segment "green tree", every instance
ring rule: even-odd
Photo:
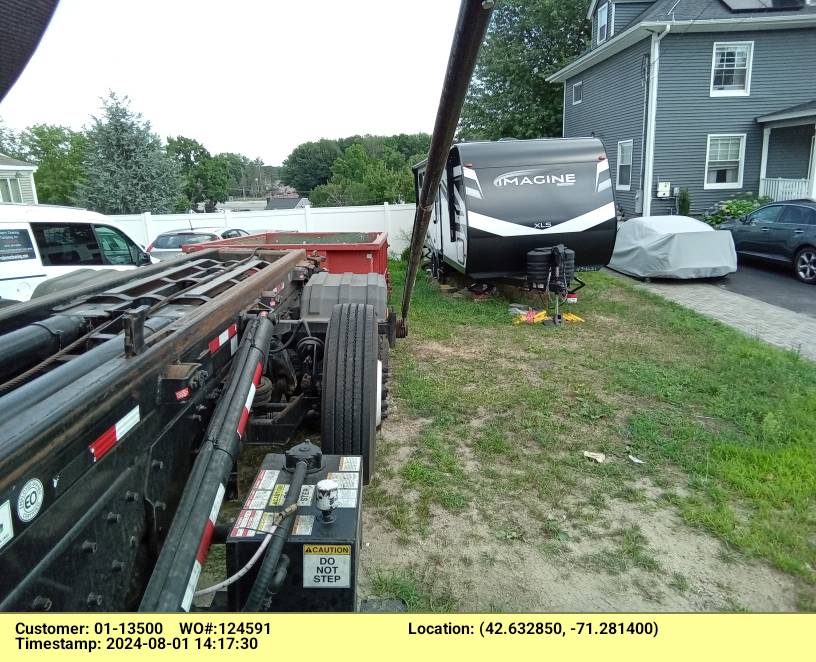
[[[206,163],[212,158],[208,150],[199,142],[193,139],[181,136],[167,138],[166,154],[176,162],[183,179],[183,195],[176,204],[176,211],[182,212],[192,208],[197,208],[198,204],[207,200],[206,192],[205,171]]]
[[[147,212],[164,213],[172,211],[183,194],[183,183],[178,164],[166,154],[159,137],[151,131],[150,123],[131,110],[127,97],[121,98],[111,92],[103,101],[101,117],[94,117],[87,133],[87,147],[85,153],[85,177],[78,187],[78,199],[86,207],[107,214],[121,214]]]
[[[362,141],[351,145],[344,152],[333,164],[331,181],[316,188],[310,196],[310,202],[315,206],[339,206],[379,204],[383,202],[396,203],[409,199],[409,191],[412,187],[411,173],[405,158],[399,153],[384,143],[382,139],[374,140],[369,136]]]
[[[84,134],[61,126],[38,124],[30,127],[23,132],[20,138],[20,144],[27,160],[37,165],[37,170],[34,175],[39,202],[46,204],[73,205],[77,200],[77,188],[84,176],[83,161],[87,140]]]
[[[561,85],[548,84],[545,79],[585,49],[589,42],[590,28],[586,15],[590,0],[567,2],[560,0],[504,0],[498,3],[481,52],[460,121],[459,134],[466,139],[496,140],[507,137],[520,138],[561,137],[563,90]]]
[[[201,177],[203,185],[203,193],[205,204],[205,212],[210,213],[215,212],[217,203],[227,201],[232,181],[229,159],[219,156],[208,159],[201,167]]]
[[[242,197],[246,197],[248,190],[248,183],[246,179],[247,166],[252,162],[249,158],[243,155],[235,153],[221,153],[216,156],[223,159],[228,165],[230,176],[230,193],[235,194],[240,193]]]
[[[18,135],[13,130],[8,127],[0,119],[0,153],[13,158],[22,159],[22,149]]]
[[[302,194],[306,195],[315,188],[328,182],[332,175],[332,166],[342,152],[337,140],[322,139],[315,142],[306,142],[296,147],[284,162],[281,174],[281,178],[284,183],[295,188]]]

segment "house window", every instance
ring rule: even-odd
[[[583,93],[582,88],[583,84],[582,81],[574,84],[572,89],[573,97],[573,105],[577,105],[581,103],[583,98]]]
[[[723,134],[714,134],[708,136],[705,189],[738,189],[742,187],[746,134],[729,135]]]
[[[749,96],[750,90],[753,49],[753,42],[731,42],[727,43],[714,43],[710,96]]]
[[[618,142],[617,155],[617,167],[616,190],[627,191],[631,190],[632,167],[633,145],[633,140]]]
[[[13,203],[22,203],[22,195],[19,180],[15,177],[0,177],[0,202]]]
[[[597,44],[599,45],[606,41],[608,34],[608,29],[609,7],[608,3],[604,3],[597,11]]]

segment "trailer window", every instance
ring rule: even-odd
[[[90,224],[39,224],[32,224],[34,236],[40,251],[43,266],[99,265],[103,264],[100,248]]]

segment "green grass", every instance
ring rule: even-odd
[[[457,611],[459,606],[458,602],[452,595],[450,591],[440,587],[435,577],[421,575],[413,570],[399,570],[401,571],[375,572],[371,578],[371,592],[378,597],[403,600],[409,612],[433,612],[448,613]]]
[[[406,532],[428,524],[435,506],[457,513],[475,506],[500,535],[515,535],[504,514],[507,504],[531,517],[568,506],[580,528],[595,525],[611,498],[646,507],[646,498],[630,484],[645,476],[666,492],[657,505],[676,508],[687,523],[716,535],[740,556],[761,558],[813,585],[816,579],[816,366],[796,355],[769,346],[602,273],[592,273],[576,310],[587,322],[560,328],[512,325],[506,310],[510,300],[499,297],[478,301],[444,295],[421,273],[415,288],[407,340],[399,341],[392,359],[395,374],[392,392],[407,416],[429,419],[397,477],[415,496],[417,506],[401,510],[392,502],[383,506],[394,526]],[[634,567],[655,571],[657,564],[636,532],[610,534],[613,545],[607,559],[593,559],[615,572]],[[390,263],[397,308],[404,278],[404,264]],[[603,451],[616,461],[598,465],[583,459],[582,450]],[[646,463],[638,467],[627,460],[629,452]],[[549,553],[555,546],[543,531]],[[478,466],[465,469],[465,456]],[[524,301],[516,292],[511,301]]]

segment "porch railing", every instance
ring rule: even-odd
[[[776,201],[788,200],[808,197],[810,193],[810,183],[808,179],[768,178],[760,179],[760,195],[769,197]]]

